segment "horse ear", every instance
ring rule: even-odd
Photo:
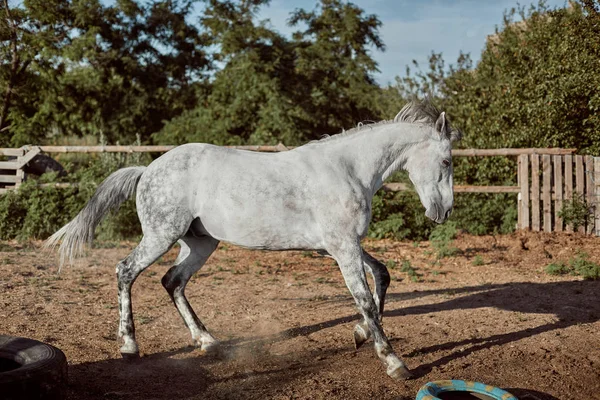
[[[442,138],[447,138],[449,134],[448,125],[447,120],[446,122],[445,112],[441,112],[435,124],[435,128]]]
[[[402,115],[402,109],[395,117],[393,121],[396,122],[398,122],[400,119],[401,113]]]

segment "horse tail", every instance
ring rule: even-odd
[[[59,269],[67,259],[69,264],[73,264],[73,259],[82,255],[84,244],[93,242],[95,229],[108,212],[117,208],[133,194],[146,167],[128,167],[116,171],[99,185],[91,199],[73,220],[68,223],[46,240],[44,247],[55,248],[58,242],[62,239],[59,249],[60,258]]]

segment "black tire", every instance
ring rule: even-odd
[[[63,166],[59,162],[48,156],[44,154],[37,154],[24,168],[25,173],[30,174],[37,175],[41,175],[48,172],[58,172],[58,176],[64,176],[67,174]]]
[[[0,399],[5,400],[17,400],[40,399],[57,400],[66,398],[67,376],[67,362],[64,353],[56,347],[35,340],[5,335],[0,335]]]

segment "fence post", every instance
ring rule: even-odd
[[[573,159],[572,155],[565,155],[565,190],[564,201],[570,201],[573,196]],[[573,232],[573,224],[566,224],[566,232]]]
[[[530,229],[530,217],[529,204],[530,200],[529,177],[529,159],[528,155],[519,155],[519,175],[520,197],[520,207],[519,211],[520,221],[520,229]]]
[[[585,170],[586,200],[589,207],[593,207],[595,198],[594,193],[595,195],[594,178],[593,174],[594,172],[594,164],[593,157],[588,155],[589,156],[585,156]],[[594,230],[594,220],[590,218],[586,227],[586,234],[592,234]]]
[[[551,171],[552,173],[551,156],[546,154],[542,156],[543,180],[542,193],[543,215],[543,228],[544,232],[552,232],[551,192]]]
[[[18,189],[19,187],[23,182],[25,177],[24,170],[25,163],[23,163],[24,157],[24,155],[22,155],[17,157],[18,168],[16,170],[16,174],[15,189]]]
[[[584,162],[583,164],[584,158],[582,155],[575,155],[575,165],[576,169],[575,171],[576,183],[575,190],[581,197],[581,199],[585,199],[585,181]],[[578,232],[585,233],[585,226],[578,227]]]
[[[532,231],[540,231],[540,193],[539,170],[539,154],[531,154],[531,178],[532,182],[531,187],[531,201],[532,223]]]
[[[594,215],[595,235],[600,237],[600,157],[594,157],[594,171],[593,175],[594,189]]]
[[[554,196],[555,204],[554,208],[555,222],[555,231],[559,232],[563,230],[563,221],[559,214],[562,209],[563,203],[563,179],[562,156],[558,155],[553,156],[554,168]]]

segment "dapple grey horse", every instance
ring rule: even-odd
[[[451,153],[452,142],[460,139],[461,133],[451,127],[446,115],[426,100],[409,102],[393,120],[366,125],[283,152],[270,154],[236,150],[207,144],[186,144],[169,151],[145,167],[131,167],[118,170],[101,183],[92,198],[76,217],[48,239],[47,246],[54,246],[60,241],[61,264],[82,252],[84,243],[92,241],[95,228],[108,211],[117,207],[135,192],[137,209],[144,236],[137,246],[117,267],[120,320],[118,333],[124,342],[120,350],[124,357],[138,354],[132,315],[131,288],[138,275],[179,241],[181,248],[173,267],[162,277],[162,282],[190,331],[194,342],[205,350],[215,350],[219,343],[207,330],[188,303],[184,291],[188,280],[205,263],[220,241],[255,249],[282,250],[299,249],[324,251],[334,258],[363,318],[354,328],[355,345],[358,349],[372,334],[376,353],[386,366],[388,375],[396,379],[409,378],[412,374],[394,352],[381,326],[385,296],[390,280],[386,267],[362,249],[360,240],[366,236],[371,216],[372,197],[392,173],[401,169],[407,171],[429,218],[441,224],[448,218],[453,206],[453,175]],[[369,288],[364,271],[373,275],[375,286],[373,295]]]

